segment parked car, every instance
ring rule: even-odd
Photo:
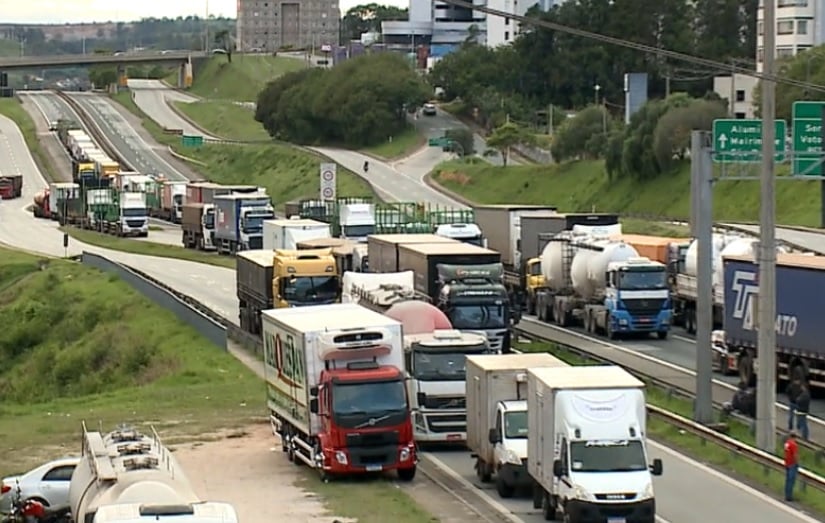
[[[424,115],[429,116],[434,116],[438,113],[437,112],[435,104],[431,103],[426,103],[423,105],[423,109],[422,111]]]
[[[35,499],[52,509],[59,509],[69,506],[69,487],[72,474],[80,459],[79,457],[68,457],[46,463],[22,475],[3,478],[0,484],[0,513],[8,513],[19,484],[21,499]]]

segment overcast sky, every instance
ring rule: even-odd
[[[7,23],[55,23],[103,21],[129,21],[152,16],[159,18],[192,15],[204,16],[208,12],[216,16],[236,17],[237,0],[77,0],[0,0],[2,7],[0,21]],[[342,13],[353,6],[363,3],[369,3],[369,0],[340,0]],[[408,7],[408,0],[383,0],[383,4]]]

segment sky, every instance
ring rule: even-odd
[[[236,16],[236,0],[26,0],[22,1],[8,0],[0,0],[3,5],[0,15],[0,23],[70,23],[100,21],[131,21],[146,17],[172,17],[192,15],[204,16],[207,12],[212,15],[232,17]],[[342,14],[351,7],[363,3],[369,3],[369,0],[340,0]],[[408,7],[408,0],[383,0],[382,4]]]

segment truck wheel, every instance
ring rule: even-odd
[[[515,489],[512,485],[508,485],[504,480],[501,475],[497,475],[496,480],[496,489],[499,495],[503,498],[507,499],[512,497]]]
[[[613,340],[617,339],[617,333],[613,331],[612,324],[612,318],[608,315],[605,320],[605,332],[608,339]]]
[[[534,509],[541,509],[543,505],[543,497],[544,493],[542,488],[534,480],[532,483],[532,500]]]
[[[696,313],[695,309],[688,309],[686,312],[686,331],[690,334],[696,334]]]
[[[400,480],[406,482],[412,481],[415,477],[417,469],[414,465],[413,467],[404,469],[397,469],[397,473]]]
[[[657,334],[658,339],[663,340],[667,339],[668,335],[668,331],[658,331]]]
[[[543,516],[546,521],[555,521],[557,509],[556,502],[555,498],[548,493],[546,491],[543,496],[542,503],[542,512]]]
[[[536,306],[535,299],[528,296],[526,302],[526,311],[528,315],[535,315],[536,311]]]
[[[740,380],[749,386],[754,379],[753,364],[753,358],[749,351],[744,351],[740,356],[737,367],[738,365]]]
[[[475,466],[476,474],[479,480],[483,483],[489,483],[491,479],[491,471],[487,464],[479,459],[477,459]]]
[[[806,382],[806,375],[805,368],[803,364],[796,361],[791,367],[789,374],[790,381]]]

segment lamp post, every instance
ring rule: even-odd
[[[598,83],[594,85],[594,104],[597,105],[599,104],[599,93],[601,89],[601,87]]]

